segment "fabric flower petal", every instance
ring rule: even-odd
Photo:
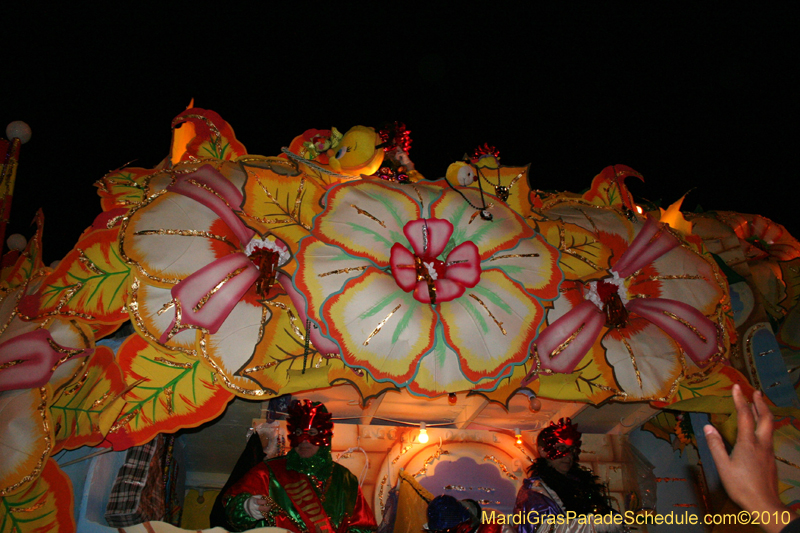
[[[537,300],[521,289],[519,285],[499,271],[491,270],[483,273],[479,284],[467,291],[463,297],[439,305],[439,313],[444,325],[444,331],[447,341],[459,353],[463,374],[473,383],[491,377],[496,377],[511,365],[523,363],[529,355],[529,348],[543,319],[543,310]]]
[[[402,386],[414,377],[418,361],[433,347],[436,318],[432,307],[418,304],[410,293],[403,291],[389,275],[371,266],[362,276],[347,282],[342,292],[332,296],[323,308],[323,314],[330,336],[336,339],[342,350],[341,355],[347,365],[366,369],[377,381],[388,380]]]
[[[419,302],[425,304],[433,304],[432,296],[436,298],[437,303],[453,300],[462,296],[465,291],[464,285],[448,279],[433,281],[433,289],[424,281],[417,282],[414,292],[414,298]]]
[[[161,335],[160,342],[164,343],[175,332],[175,328],[190,327],[201,328],[213,334],[217,331],[237,304],[259,276],[259,272],[255,265],[242,253],[236,253],[218,259],[206,265],[181,281],[171,289],[175,308],[171,312],[173,317],[170,327]]]
[[[658,298],[646,299],[642,298],[629,303],[627,307],[631,311],[645,318],[657,326],[675,340],[693,361],[698,364],[706,363],[711,356],[720,352],[717,337],[717,329],[714,323],[696,309],[684,303]]]
[[[50,398],[48,387],[0,392],[0,455],[3,459],[0,463],[0,496],[4,497],[24,489],[37,479],[52,449],[54,437],[48,409],[46,408]]]
[[[344,185],[332,189],[326,196],[327,209],[314,220],[314,235],[327,244],[338,246],[353,255],[369,259],[377,265],[383,267],[389,264],[391,246],[397,242],[404,244],[408,241],[403,234],[402,229],[407,222],[420,218],[420,205],[404,191],[414,192],[410,189],[398,189],[387,183],[368,181],[358,182],[358,187]]]
[[[320,315],[320,309],[328,296],[340,291],[347,281],[359,275],[369,267],[373,265],[369,260],[349,255],[339,248],[325,243],[313,237],[308,237],[302,241],[302,245],[297,255],[298,266],[293,279],[299,295],[305,299],[305,306],[309,318],[318,324],[323,330],[323,334],[327,333],[327,328]],[[416,282],[416,274],[414,273],[410,284],[406,290],[411,290]],[[404,247],[399,246],[408,253],[409,261],[413,263],[413,256]]]
[[[536,351],[543,368],[562,373],[571,373],[597,339],[603,328],[605,321],[605,317],[591,301],[583,301],[567,313],[548,325],[536,340]]]
[[[682,367],[679,349],[670,336],[654,325],[644,323],[635,333],[612,330],[604,337],[602,343],[606,350],[606,358],[614,370],[614,375],[621,388],[628,394],[628,400],[664,398],[670,395],[677,381],[681,377]]]
[[[159,311],[171,308],[173,300],[171,290],[151,285],[135,280],[132,285],[129,306],[133,324],[139,334],[150,342],[160,344],[165,349],[180,352],[192,357],[197,357],[197,341],[199,332],[192,328],[182,329],[169,337],[168,333],[173,327],[174,314]],[[161,338],[165,338],[164,343],[160,342]]]
[[[673,235],[665,224],[660,224],[653,219],[648,217],[645,223],[627,249],[612,267],[621,277],[625,278],[659,258],[680,244],[677,238]]]
[[[436,219],[421,219],[411,221],[404,225],[403,232],[414,251],[416,256],[426,259],[431,259],[436,258],[443,253],[448,243],[453,232],[453,224],[446,220]]]
[[[454,226],[451,242],[458,244],[469,240],[477,245],[481,253],[481,260],[486,260],[498,251],[513,248],[519,240],[533,236],[534,232],[520,215],[512,210],[505,204],[499,201],[487,210],[492,216],[492,220],[488,221],[481,219],[473,208],[458,194],[444,194],[431,207],[431,217],[449,220]],[[481,205],[480,194],[476,189],[470,188],[458,189],[472,205]]]
[[[413,394],[428,397],[434,397],[451,392],[473,389],[477,386],[466,379],[461,369],[459,356],[444,340],[444,335],[442,331],[437,331],[436,343],[432,351],[427,354],[420,362],[418,371],[413,380],[407,386],[408,391]],[[481,388],[493,389],[497,384],[498,379],[479,382]],[[441,322],[436,328],[441,330]]]
[[[445,272],[445,277],[462,285],[469,288],[473,287],[479,282],[481,275],[481,267],[479,257],[479,251],[477,247],[474,243],[468,241],[462,243],[454,248],[448,255],[446,260],[447,268]]]
[[[555,300],[559,294],[559,287],[563,278],[561,271],[558,269],[559,253],[557,249],[545,242],[541,235],[537,235],[532,238],[520,240],[516,247],[497,253],[482,265],[484,269],[499,268],[516,281],[522,284],[528,292],[543,300]]]
[[[49,331],[44,329],[38,329],[33,331],[20,335],[0,344],[0,391],[41,387],[49,381],[60,359],[65,356],[70,357],[77,355],[89,356],[94,349],[88,351],[76,350],[57,350],[52,347],[55,343]]]
[[[417,274],[414,254],[399,243],[395,243],[392,247],[390,253],[390,263],[391,271],[397,284],[405,291],[410,292],[417,286]]]
[[[153,283],[176,283],[218,258],[243,249],[247,242],[242,243],[212,210],[187,197],[176,194],[165,194],[155,199],[131,214],[127,225],[123,225],[124,234],[120,244],[120,251],[127,260],[137,265],[140,273]]]
[[[659,296],[663,298],[678,301],[691,306],[707,316],[715,313],[723,300],[725,293],[725,281],[720,273],[715,270],[712,257],[701,255],[685,247],[678,247],[653,262],[652,266],[657,272],[654,276],[659,283]],[[631,292],[636,292],[636,284],[639,278],[634,276],[630,288]]]

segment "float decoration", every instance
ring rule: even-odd
[[[127,167],[110,172],[94,184],[101,199],[101,207],[104,212],[114,212],[118,216],[122,216],[132,207],[139,205],[149,197],[166,187],[171,181],[171,172],[168,170]]]
[[[602,279],[567,281],[562,289],[562,295],[548,314],[548,326],[536,341],[536,356],[545,370],[572,373],[585,357],[592,357],[600,367],[608,364],[613,368],[618,398],[630,400],[657,400],[671,397],[682,378],[726,354],[729,340],[725,332],[733,324],[727,324],[726,312],[729,307],[726,283],[713,259],[704,255],[697,244],[686,240],[677,232],[648,218],[644,221],[625,206],[625,211],[604,206],[593,207],[583,204],[586,197],[603,198],[602,194],[590,192],[583,199],[553,198],[544,201],[542,215],[549,219],[573,223],[594,234],[594,238],[613,251],[612,263]],[[605,198],[614,197],[623,207],[629,194],[620,181],[612,181]]]
[[[125,305],[128,294],[130,268],[121,258],[118,244],[119,226],[105,229],[99,224],[84,232],[75,247],[59,263],[55,270],[46,276],[37,291],[24,297],[19,306],[20,313],[29,321],[56,316],[75,319],[93,326],[97,337],[101,338],[112,333],[124,322],[129,319]]]
[[[322,210],[321,202],[326,190],[325,185],[316,180],[305,175],[294,177],[288,177],[264,168],[253,168],[246,165],[247,179],[243,190],[244,198],[241,215],[244,222],[250,229],[263,236],[272,235],[287,244],[292,256],[296,253],[299,241],[309,234],[314,216]],[[296,267],[296,262],[292,261],[282,266],[283,271],[291,275]]]
[[[121,397],[126,388],[122,370],[116,361],[113,351],[105,346],[97,346],[93,355],[78,382],[65,388],[52,402],[50,409],[54,429],[55,445],[51,455],[64,449],[73,450],[83,446],[97,446],[101,444],[123,408],[124,402]]]
[[[518,215],[500,203],[491,209],[495,219],[491,224],[477,217],[477,212],[468,206],[477,200],[477,190],[454,191],[441,181],[406,186],[374,180],[364,180],[333,187],[326,197],[326,210],[315,219],[311,237],[302,240],[294,284],[307,300],[309,317],[338,344],[346,365],[366,370],[374,379],[404,386],[414,380],[420,360],[428,354],[455,351],[464,378],[473,383],[496,379],[527,358],[528,345],[538,330],[544,302],[557,296],[561,274],[556,265],[557,252],[546,244]],[[473,331],[476,326],[484,337],[479,346],[468,346],[466,327]],[[506,335],[506,328],[520,335]],[[451,391],[443,382],[442,392]]]
[[[297,163],[302,172],[328,187],[340,181],[347,181],[374,174],[379,169],[384,158],[381,136],[371,127],[355,126],[342,135],[335,127],[331,130],[309,130],[294,139],[288,148],[281,149],[283,156]]]
[[[0,496],[5,498],[9,495],[26,490],[36,482],[49,458],[54,442],[53,426],[50,422],[48,406],[52,396],[49,387],[43,387],[0,392],[0,411],[9,415],[0,418],[0,450],[3,460],[0,464]]]
[[[664,402],[658,401],[650,402],[654,408],[661,409],[689,410],[703,412],[714,412],[710,405],[721,397],[730,398],[733,385],[738,384],[747,397],[751,397],[754,389],[743,374],[725,362],[714,366],[690,376],[679,383],[675,393],[669,400]],[[685,405],[691,401],[692,409],[686,409]],[[705,406],[706,411],[702,411]]]
[[[172,121],[173,135],[173,145],[168,159],[174,167],[182,162],[196,163],[208,160],[231,161],[247,154],[245,146],[237,140],[231,126],[215,112],[194,107],[190,107],[180,114]]]
[[[4,458],[0,472],[0,493],[8,494],[23,490],[37,479],[44,464],[57,447],[56,432],[65,440],[68,436],[56,425],[61,419],[50,411],[55,404],[58,411],[61,401],[86,385],[96,352],[91,328],[75,321],[58,318],[30,322],[21,320],[17,307],[26,291],[35,291],[42,278],[40,272],[39,277],[20,286],[0,300],[0,389],[0,410],[6,415],[0,418],[0,453]],[[105,357],[105,364],[116,365],[113,358]],[[113,420],[115,414],[112,409],[107,416]]]
[[[696,234],[641,215],[623,180],[642,176],[623,164],[603,169],[585,194],[530,192],[527,167],[501,167],[497,150],[487,145],[446,171],[449,182],[421,180],[409,160],[407,128],[397,123],[393,150],[384,153],[384,139],[371,128],[357,126],[342,134],[335,130],[307,130],[276,158],[249,154],[226,122],[213,112],[192,107],[173,120],[173,140],[168,157],[153,169],[125,168],[108,173],[97,184],[103,212],[54,272],[41,265],[42,214],[37,214],[37,233],[20,256],[6,255],[0,277],[0,378],[14,376],[37,356],[43,361],[21,389],[0,392],[0,408],[14,415],[0,421],[0,492],[6,499],[34,495],[58,499],[47,527],[74,530],[69,501],[57,498],[67,484],[47,485],[61,474],[49,458],[54,451],[86,445],[110,445],[119,450],[216,418],[234,396],[261,398],[350,383],[365,400],[401,388],[426,398],[464,390],[504,404],[521,389],[545,398],[586,402],[649,400],[656,407],[717,412],[735,382],[747,386],[746,379],[725,361],[736,335],[727,280]],[[787,346],[799,346],[789,329],[798,319],[800,245],[778,225],[755,215],[715,214],[715,220],[743,251],[743,276],[753,275]],[[114,356],[94,341],[115,331],[129,317],[136,330]],[[31,357],[17,355],[21,345],[31,346]],[[393,176],[380,174],[385,156]]]
[[[593,180],[591,187],[582,197],[584,201],[595,205],[613,207],[624,210],[628,216],[637,211],[633,196],[625,184],[625,179],[629,177],[635,177],[644,182],[643,176],[633,169],[625,165],[618,165],[605,167]]]
[[[530,213],[531,208],[529,178],[530,165],[522,167],[502,166],[499,162],[499,152],[493,147],[485,145],[475,150],[468,162],[458,162],[451,164],[447,171],[446,175],[451,184],[478,188],[498,198],[516,212],[524,216]]]
[[[234,396],[216,383],[215,373],[208,369],[198,360],[179,355],[172,355],[156,350],[140,337],[131,335],[119,349],[117,356],[127,383],[135,386],[125,394],[125,404],[106,438],[117,451],[148,442],[159,433],[172,433],[183,428],[196,426],[219,416]]]
[[[46,531],[56,533],[75,533],[76,527],[73,510],[74,498],[71,480],[59,467],[54,460],[48,458],[41,476],[25,490],[11,495],[3,494],[0,505],[0,523],[4,524],[4,531],[22,532],[27,531]]]

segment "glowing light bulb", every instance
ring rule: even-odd
[[[420,432],[418,437],[418,441],[423,444],[427,443],[429,439],[426,428],[426,423],[424,422],[420,422]]]
[[[516,445],[517,444],[522,444],[522,436],[519,428],[515,428]]]

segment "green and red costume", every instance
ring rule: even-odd
[[[300,533],[366,533],[374,531],[377,527],[374,516],[362,493],[356,477],[346,468],[332,461],[329,447],[321,447],[315,456],[304,460],[292,449],[287,455],[258,464],[224,494],[226,512],[230,523],[241,531],[261,527],[279,527]],[[263,495],[274,501],[275,505],[265,518],[254,520],[245,510],[245,502],[254,495]]]

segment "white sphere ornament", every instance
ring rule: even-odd
[[[14,121],[9,123],[6,129],[6,133],[7,139],[11,140],[18,138],[21,144],[25,144],[30,140],[32,133],[30,126],[26,123],[22,121]]]
[[[10,250],[15,250],[20,251],[24,250],[27,244],[27,238],[21,234],[17,233],[9,236],[7,240],[7,244]]]

